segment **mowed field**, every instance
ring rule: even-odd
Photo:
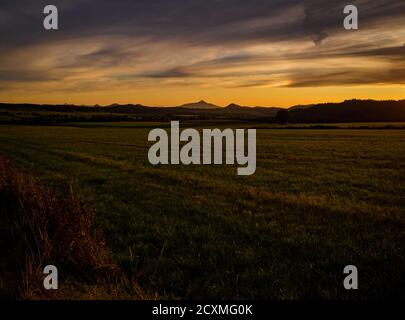
[[[365,130],[257,129],[257,170],[254,176],[237,177],[237,166],[151,166],[146,155],[151,144],[147,140],[148,133],[155,126],[170,126],[166,124],[139,123],[99,124],[62,126],[0,126],[0,153],[14,159],[19,166],[32,170],[39,176],[56,187],[69,181],[77,185],[83,201],[96,209],[96,222],[103,227],[116,259],[126,274],[135,276],[146,291],[164,298],[280,299],[327,298],[355,299],[405,296],[405,130]],[[344,266],[353,264],[359,268],[359,291],[343,290]]]

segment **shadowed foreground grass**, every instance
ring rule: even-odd
[[[105,241],[100,229],[94,230],[93,224],[94,218],[92,210],[83,207],[76,193],[69,187],[62,195],[40,181],[32,175],[18,169],[7,159],[0,157],[0,189],[1,245],[2,259],[1,263],[0,296],[6,298],[35,299],[110,299],[130,297],[129,282],[123,277],[112,257],[111,251]],[[43,288],[43,268],[49,264],[56,265],[64,281],[60,283],[57,291],[52,290],[48,291]]]
[[[301,298],[352,299],[404,297],[405,189],[405,130],[332,130],[287,130],[257,129],[257,173],[250,177],[238,177],[234,166],[151,166],[147,160],[148,144],[147,135],[153,124],[104,125],[99,124],[58,127],[0,126],[0,152],[11,157],[21,166],[32,169],[55,187],[74,179],[84,200],[96,207],[95,224],[103,227],[115,259],[126,277],[137,279],[143,289],[165,298],[226,298],[297,299]],[[342,286],[344,265],[355,264],[359,269],[359,291],[345,291]]]

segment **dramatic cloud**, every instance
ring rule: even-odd
[[[108,89],[111,95],[115,92],[167,87],[172,88],[193,87],[206,90],[210,88],[238,88],[243,91],[252,88],[268,88],[376,85],[403,85],[405,65],[405,2],[401,0],[353,0],[360,10],[360,31],[346,31],[343,27],[343,9],[348,1],[308,0],[122,0],[117,1],[105,0],[54,0],[60,14],[60,31],[46,32],[42,26],[45,1],[13,0],[2,0],[0,11],[0,90],[21,94],[23,84],[27,95],[49,91],[95,92]]]

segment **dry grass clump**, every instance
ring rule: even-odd
[[[70,279],[71,283],[80,283],[86,289],[82,292],[75,295],[79,297],[91,298],[91,291],[98,291],[97,298],[106,294],[100,286],[105,287],[106,279],[111,279],[114,284],[120,282],[118,268],[112,257],[112,253],[105,241],[102,231],[94,227],[94,212],[83,206],[80,201],[78,195],[71,186],[67,187],[63,194],[40,182],[38,178],[16,168],[10,160],[0,157],[0,250],[2,254],[0,282],[0,296],[12,298],[25,298],[34,299],[48,296],[50,292],[43,289],[43,268],[47,265],[54,265],[58,267],[59,278]],[[113,288],[109,288],[112,296],[123,295]],[[61,296],[63,291],[53,293],[57,298],[70,298]],[[68,285],[68,291],[72,292],[72,285]]]

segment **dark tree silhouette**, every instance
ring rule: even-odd
[[[285,109],[284,110],[280,110],[277,114],[275,120],[278,123],[283,124],[288,123],[289,119],[289,111]]]

